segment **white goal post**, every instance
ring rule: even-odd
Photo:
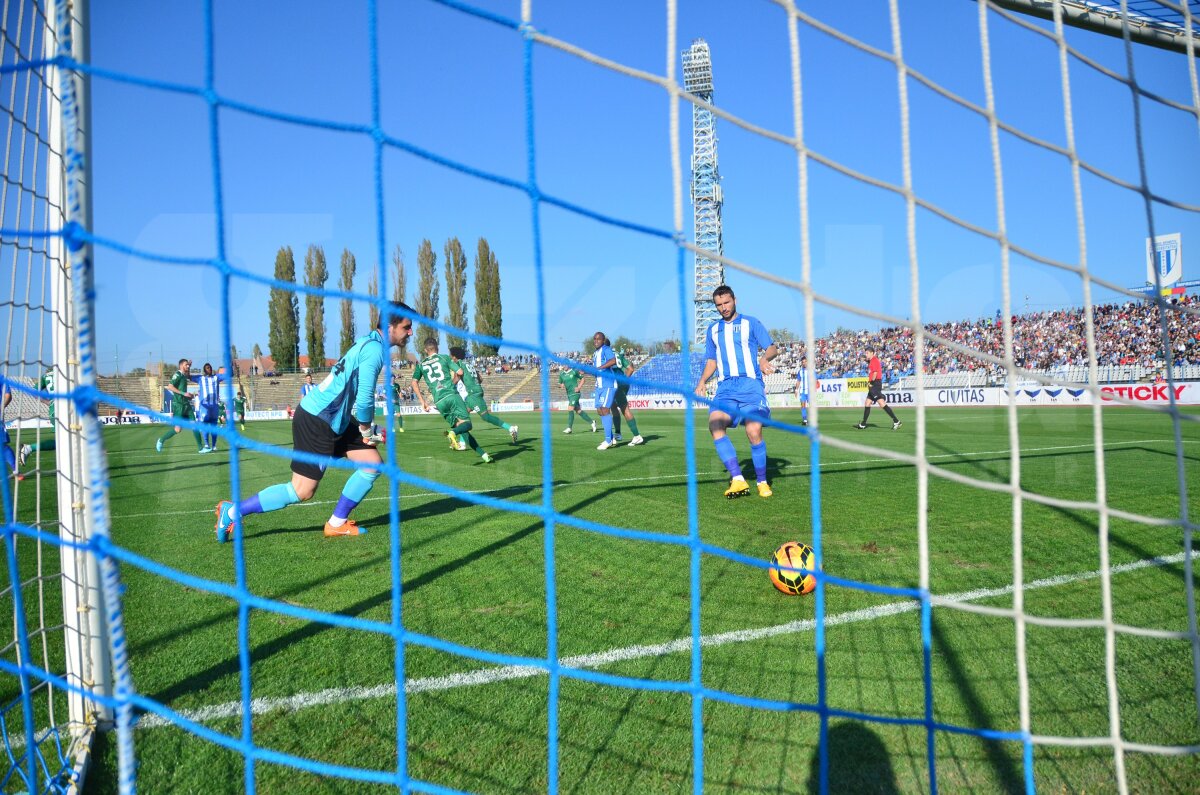
[[[5,132],[5,178],[0,189],[0,270],[5,276],[0,300],[5,346],[0,375],[13,396],[3,417],[9,442],[25,464],[14,474],[5,467],[3,541],[9,578],[0,600],[13,634],[0,653],[4,740],[10,765],[5,777],[31,792],[74,791],[82,784],[95,731],[112,721],[112,710],[96,699],[111,693],[108,637],[98,558],[88,546],[96,517],[105,515],[104,465],[95,405],[87,400],[94,383],[90,247],[67,240],[69,229],[90,229],[89,170],[85,144],[88,129],[87,76],[69,66],[87,61],[85,0],[21,0],[4,6],[4,57],[0,101]]]

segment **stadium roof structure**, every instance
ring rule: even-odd
[[[1120,38],[1127,21],[1131,40],[1138,43],[1186,53],[1190,42],[1193,55],[1200,55],[1200,0],[1124,0],[1127,19],[1123,19],[1121,0],[1059,0],[1062,6],[1064,23]],[[1046,19],[1053,19],[1055,0],[989,0],[994,6]]]

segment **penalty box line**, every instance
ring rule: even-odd
[[[556,484],[555,489],[574,487],[676,479],[688,477],[686,473],[668,474],[594,480]],[[110,520],[206,514],[213,515],[213,507],[196,510],[110,515]],[[839,461],[822,461],[821,469],[879,463],[900,463],[912,466],[893,458],[882,457]],[[925,460],[931,461],[951,458],[968,459],[973,456],[1008,454],[1010,449],[926,455]],[[1094,448],[1092,443],[1021,448],[1021,454]],[[516,484],[486,489],[455,489],[464,494],[487,494],[506,491],[516,488],[540,488],[543,484],[539,482],[535,484]],[[1132,445],[1153,444],[1175,444],[1174,440],[1164,439],[1145,439],[1105,443],[1105,449]],[[402,500],[452,496],[438,491],[425,491],[399,495]],[[290,511],[298,508],[327,506],[337,504],[332,500],[312,500],[289,506]],[[697,478],[716,475],[726,475],[725,470],[696,471]],[[810,464],[787,464],[780,469],[811,469]],[[368,496],[362,502],[386,501],[389,496]],[[1200,440],[1183,439],[1183,443],[1200,443]]]
[[[257,698],[249,702],[252,716],[281,711],[294,712],[312,707],[396,697],[396,684],[335,688],[283,697]],[[509,665],[485,668],[443,676],[406,680],[406,694],[440,691],[548,675],[542,667]],[[691,651],[693,638],[687,637],[661,644],[629,646],[596,653],[561,658],[558,665],[565,668],[592,669],[615,663],[663,656]],[[701,636],[701,647],[715,647],[813,631],[818,623],[814,617],[774,626]],[[919,610],[921,602],[912,599],[826,616],[823,625],[830,627],[875,620]],[[243,716],[243,702],[237,701],[179,712],[184,718],[200,723]],[[1114,575],[1182,563],[1189,553],[1181,552],[1173,555],[1151,558],[1109,567],[1109,574]],[[1102,569],[1068,575],[1059,575],[1030,582],[1023,587],[1025,592],[1072,584],[1100,578]],[[1013,594],[1015,587],[1009,586],[989,589],[978,589],[940,597],[946,601],[965,604]],[[159,728],[175,724],[159,715],[148,714],[137,723],[137,728]],[[1192,559],[1200,558],[1200,551],[1191,551]]]

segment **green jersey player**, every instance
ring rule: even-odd
[[[480,378],[473,365],[467,361],[465,349],[458,346],[450,347],[451,360],[459,369],[458,391],[468,409],[477,413],[483,420],[508,432],[512,441],[516,444],[518,437],[518,426],[509,424],[490,413]]]
[[[245,431],[246,398],[243,392],[239,391],[234,401],[234,406],[235,416],[241,431]]]
[[[399,381],[394,380],[392,385],[393,393],[394,427],[394,431],[400,433],[405,433],[403,415],[400,410],[402,391]]]
[[[30,455],[37,451],[46,452],[56,450],[56,443],[53,429],[55,416],[54,399],[48,397],[48,415],[51,427],[51,433],[49,438],[30,444],[22,444],[17,454],[18,467],[23,466]],[[36,383],[37,388],[44,393],[51,394],[55,392],[55,383],[52,371],[47,369],[43,376],[38,379]]]
[[[438,342],[435,336],[425,340],[423,348],[425,355],[419,362],[412,381],[412,387],[425,411],[430,411],[431,407],[420,387],[420,381],[425,381],[431,393],[436,408],[451,427],[451,433],[457,436],[464,436],[471,449],[479,453],[484,463],[489,463],[494,459],[480,447],[471,433],[472,425],[467,407],[458,392],[456,385],[461,378],[461,372],[448,355],[438,353]]]
[[[621,440],[621,419],[623,415],[634,435],[630,442],[630,446],[643,444],[644,440],[638,429],[636,420],[628,404],[627,395],[631,385],[622,381],[618,381],[613,403],[613,411],[614,437],[617,442]],[[632,366],[624,351],[613,350],[617,364],[612,370],[619,375],[626,375],[632,371]]]
[[[562,433],[568,434],[572,433],[574,420],[577,413],[586,422],[590,422],[592,432],[596,433],[597,427],[596,422],[589,417],[580,407],[580,383],[583,377],[579,371],[564,366],[559,373],[559,381],[563,386],[566,392],[569,412],[566,427]]]
[[[188,421],[194,421],[195,417],[192,401],[187,391],[188,386],[191,361],[183,357],[178,363],[178,370],[171,378],[166,390],[172,393],[172,417]],[[176,425],[163,434],[156,442],[156,451],[161,452],[163,448],[163,444],[181,431],[181,426]],[[193,432],[197,446],[198,453],[204,449],[200,432],[197,428],[193,428]]]

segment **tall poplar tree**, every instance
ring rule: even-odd
[[[378,267],[371,269],[367,292],[373,298],[377,298],[380,296],[379,273]],[[379,323],[380,311],[377,305],[373,303],[369,305],[369,330],[373,330],[378,327]]]
[[[474,325],[476,333],[483,334],[499,338],[502,336],[502,312],[500,294],[500,283],[498,262],[486,239],[481,237],[478,242],[474,265],[475,271],[474,280],[475,302]],[[475,355],[480,356],[497,355],[498,346],[477,342],[472,345]]]
[[[341,313],[341,327],[339,357],[347,351],[355,342],[354,311],[352,300],[348,298],[343,298],[340,303]],[[353,255],[348,249],[344,249],[341,256],[339,288],[344,292],[351,292],[353,288],[353,283],[356,270],[356,261]]]
[[[401,247],[396,245],[392,257],[392,262],[395,270],[394,283],[394,289],[392,295],[393,302],[406,303],[406,275],[404,255]]]
[[[436,274],[436,256],[428,239],[424,239],[419,247],[418,256],[419,277],[415,309],[419,315],[436,319],[439,312],[440,285]],[[436,328],[423,325],[414,335],[417,340],[417,354],[421,355],[425,338],[431,336],[438,340],[440,336]]]
[[[306,346],[310,368],[316,370],[325,368],[325,344],[326,330],[324,310],[324,296],[317,294],[305,294],[306,316]],[[323,247],[310,244],[305,257],[305,282],[307,286],[323,289],[328,279],[327,264]]]
[[[268,345],[276,370],[294,370],[298,368],[299,345],[299,304],[294,289],[271,287],[268,310],[269,314],[269,336]],[[276,257],[274,275],[275,281],[296,284],[296,272],[294,256],[290,246],[280,247]]]
[[[468,330],[465,299],[467,280],[466,276],[467,262],[461,243],[456,236],[447,241],[444,247],[445,259],[444,265],[447,299],[447,314],[443,322],[456,329]],[[447,347],[464,346],[466,341],[465,337],[457,334],[447,333]]]

